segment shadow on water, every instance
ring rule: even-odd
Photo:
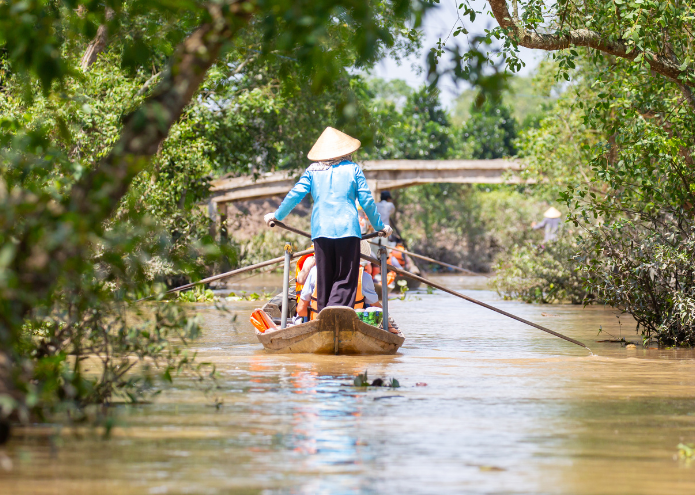
[[[446,285],[587,343],[596,355],[539,331],[444,294],[420,292],[392,304],[391,309],[408,339],[398,355],[377,357],[266,354],[258,344],[247,318],[257,302],[237,302],[230,306],[231,314],[219,313],[209,306],[200,306],[208,331],[195,345],[200,360],[214,362],[220,374],[218,394],[224,405],[217,410],[196,388],[192,379],[181,378],[151,405],[119,408],[121,426],[107,442],[87,431],[75,438],[65,430],[56,438],[51,427],[22,428],[6,450],[12,469],[0,472],[0,492],[13,494],[254,493],[274,494],[359,493],[531,493],[614,494],[695,492],[695,470],[673,458],[678,442],[695,442],[695,356],[691,350],[626,349],[615,344],[596,343],[598,327],[615,334],[620,331],[615,311],[603,307],[535,306],[500,300],[471,277],[440,277]],[[402,389],[352,388],[352,377],[368,369],[371,378],[399,378]],[[623,315],[622,332],[633,326]]]

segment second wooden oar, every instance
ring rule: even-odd
[[[166,291],[165,294],[176,292],[190,288],[200,284],[204,284],[230,277],[249,271],[280,263],[284,261],[286,257],[282,256],[256,264],[234,270],[210,277],[178,287]],[[308,254],[313,253],[314,249],[311,249],[291,254],[292,258],[299,257]],[[139,302],[154,297],[152,294],[134,302]]]
[[[388,249],[400,252],[408,255],[409,256],[418,258],[426,261],[444,266],[456,270],[474,275],[481,276],[489,277],[489,275],[472,271],[464,268],[453,265],[443,262],[421,255],[414,253],[410,251],[388,246],[383,246]],[[371,244],[379,246],[377,243],[371,242]]]
[[[480,301],[423,278],[406,271],[396,268],[388,263],[388,269],[393,271],[398,274],[416,280],[460,298],[478,305],[543,331],[567,341],[590,350],[586,345],[576,340],[532,322]],[[380,263],[376,258],[360,254],[361,258],[374,263]]]
[[[574,344],[585,348],[591,352],[587,346],[581,342],[537,324],[480,301],[447,288],[441,285],[388,264],[388,269],[393,271],[398,274],[416,280],[460,298],[478,305],[548,333],[564,340]],[[305,236],[309,237],[309,234],[295,229],[291,229],[281,222],[275,222],[277,225]],[[361,258],[380,266],[380,261],[373,257],[360,254]]]

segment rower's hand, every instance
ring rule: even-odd
[[[277,221],[274,216],[274,213],[269,213],[264,216],[264,220],[266,224],[270,227],[271,226],[270,223],[274,221]]]
[[[388,237],[393,233],[393,229],[388,225],[387,225],[379,232],[379,236],[382,237]]]

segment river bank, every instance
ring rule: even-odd
[[[273,493],[546,493],[588,494],[687,493],[695,490],[695,474],[686,461],[674,459],[677,443],[695,441],[695,353],[691,350],[627,349],[616,344],[599,343],[598,329],[640,341],[630,320],[607,308],[564,305],[533,305],[501,300],[478,277],[442,276],[439,280],[467,294],[585,342],[595,354],[440,292],[419,292],[391,303],[391,310],[407,338],[399,355],[378,357],[264,354],[251,330],[247,314],[259,303],[244,301],[228,304],[229,314],[220,313],[210,305],[199,305],[207,331],[194,346],[200,361],[214,362],[220,374],[218,395],[224,405],[215,409],[188,378],[176,381],[153,404],[119,408],[119,424],[108,441],[88,432],[75,439],[64,429],[61,437],[51,436],[56,429],[44,426],[18,429],[5,451],[12,469],[0,472],[1,491],[14,494]],[[368,370],[370,377],[398,377],[402,388],[358,390],[350,386],[352,376]],[[248,292],[272,288],[279,278],[271,275],[242,283]]]

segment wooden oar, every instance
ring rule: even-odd
[[[478,305],[533,327],[555,336],[591,351],[586,345],[576,340],[532,322],[480,301],[447,288],[446,287],[401,269],[396,268],[388,263],[387,265],[389,270],[408,278],[416,280],[460,298]],[[373,257],[360,254],[361,258],[380,266],[380,261]],[[309,237],[309,234],[292,228],[292,231]],[[286,225],[280,222],[274,223],[286,229]]]
[[[165,294],[176,292],[190,288],[197,285],[204,284],[230,277],[249,271],[284,262],[285,258],[283,254],[283,256],[245,267],[210,277],[178,287],[166,291]],[[292,258],[299,257],[308,254],[313,253],[314,249],[310,249],[292,254]],[[140,299],[134,302],[140,302],[155,296],[151,295]]]
[[[389,270],[406,277],[416,280],[460,298],[496,312],[503,315],[536,328],[543,331],[572,343],[590,350],[586,345],[576,340],[537,324],[475,299],[447,288],[446,287],[406,271],[397,268],[389,264],[387,264]],[[373,257],[360,254],[361,258],[369,261],[373,263],[380,263],[377,259]]]
[[[436,260],[410,251],[388,246],[383,246],[389,249],[403,253],[413,257],[419,258],[429,262],[437,264],[451,268],[456,270],[474,275],[489,277],[489,275],[484,274],[476,272],[460,267]],[[378,245],[377,243],[371,242],[371,244]]]

